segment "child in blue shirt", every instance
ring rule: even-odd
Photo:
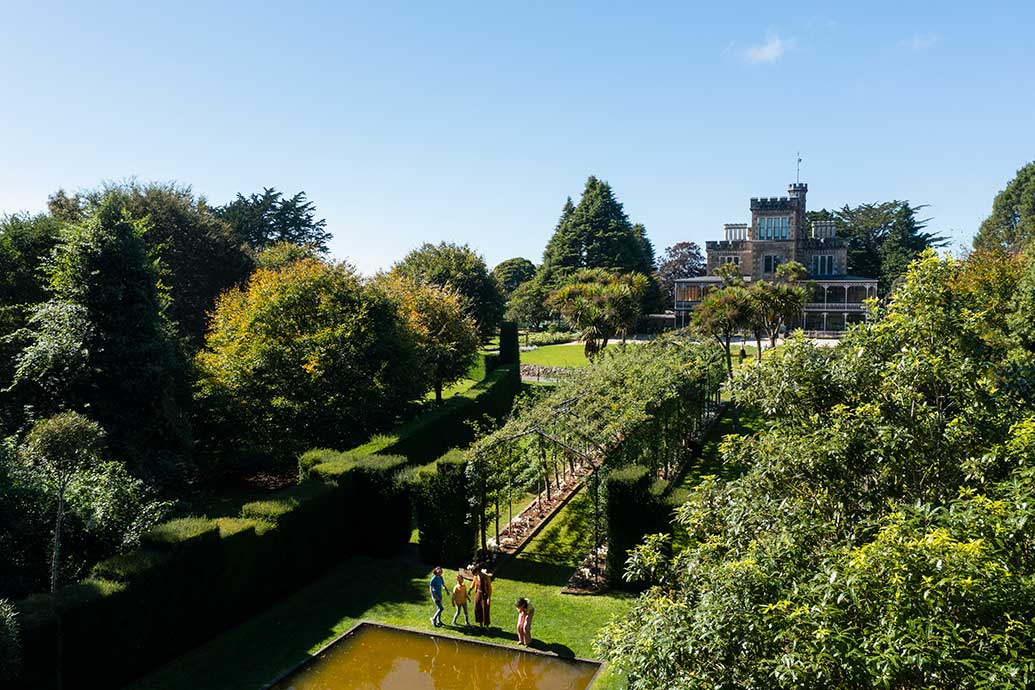
[[[431,618],[431,623],[436,627],[442,627],[441,617],[443,610],[442,598],[443,594],[444,580],[442,576],[443,570],[441,567],[436,567],[433,571],[433,576],[430,581],[429,586],[432,598],[437,608],[436,612]]]

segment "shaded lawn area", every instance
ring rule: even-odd
[[[432,629],[428,620],[434,611],[427,589],[431,567],[418,561],[412,544],[404,555],[391,559],[352,557],[315,582],[250,619],[130,685],[125,690],[231,690],[260,687],[363,619],[418,629]],[[593,597],[562,596],[560,589],[583,554],[575,552],[580,543],[576,534],[585,517],[573,500],[532,543],[535,548],[508,564],[493,584],[493,626],[486,631],[449,624],[454,610],[447,603],[442,634],[516,645],[514,600],[524,595],[537,607],[532,636],[536,648],[563,656],[595,657],[591,644],[598,630],[614,616],[626,614],[632,603],[631,595],[616,593]],[[622,679],[602,673],[593,690],[613,690],[624,686]],[[455,582],[455,563],[446,570],[447,585]]]

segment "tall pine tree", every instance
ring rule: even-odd
[[[555,230],[545,250],[539,277],[547,287],[557,287],[566,277],[583,268],[601,268],[621,273],[635,272],[653,276],[655,269],[654,250],[642,224],[633,225],[608,183],[590,175],[578,205],[574,206],[570,198],[566,202]],[[648,309],[654,309],[661,293],[652,276],[644,306]]]

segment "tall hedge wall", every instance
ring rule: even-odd
[[[398,476],[407,459],[399,456],[349,457],[316,464],[309,469],[310,478],[265,500],[244,505],[239,518],[188,518],[165,523],[143,537],[141,548],[96,565],[90,578],[51,595],[36,595],[17,603],[24,651],[22,674],[14,688],[54,688],[59,670],[65,688],[116,687],[195,646],[298,587],[353,553],[389,555],[409,542],[412,508],[407,487]]]
[[[457,566],[465,564],[473,552],[476,544],[476,532],[474,524],[468,517],[469,512],[465,457],[462,451],[454,450],[430,464],[420,467],[410,478],[412,496],[419,537],[419,551],[422,559],[429,563]]]
[[[435,460],[453,448],[465,446],[473,440],[473,433],[468,423],[486,415],[498,419],[508,413],[521,384],[518,365],[507,365],[498,367],[482,381],[468,390],[449,399],[442,404],[399,428],[393,434],[381,436],[348,452],[356,456],[379,455],[404,455],[410,465],[426,464]]]
[[[501,365],[519,364],[519,336],[517,323],[513,322],[503,322],[500,326],[500,342],[499,361]]]
[[[627,583],[623,578],[626,561],[630,551],[642,541],[646,534],[668,531],[668,520],[673,506],[666,499],[667,482],[654,480],[648,468],[640,465],[630,465],[610,472],[605,480],[608,545],[607,568],[610,585],[617,587],[636,587],[638,583]]]

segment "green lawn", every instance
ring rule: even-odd
[[[309,586],[227,632],[128,686],[126,690],[230,690],[258,688],[362,619],[419,629],[431,629],[428,619],[434,611],[426,591],[431,568],[417,560],[412,544],[406,554],[393,559],[351,558]],[[444,626],[439,633],[516,645],[514,601],[521,596],[530,598],[537,610],[533,634],[537,648],[558,654],[593,658],[592,641],[597,631],[613,617],[627,612],[633,599],[627,594],[613,594],[591,597],[559,594],[572,571],[572,564],[582,558],[580,541],[575,535],[585,521],[585,502],[572,501],[531,544],[528,551],[507,565],[493,584],[493,627],[484,632],[473,628]],[[613,690],[623,687],[623,680],[603,672],[593,690]],[[447,624],[453,612],[447,607]]]
[[[530,351],[520,353],[520,360],[522,364],[541,366],[562,367],[572,368],[588,366],[588,361],[584,354],[584,348],[581,343],[554,345],[539,347]]]

